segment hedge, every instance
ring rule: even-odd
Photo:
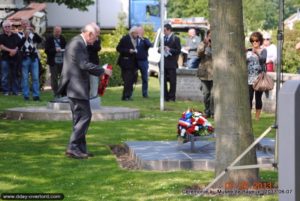
[[[114,50],[105,50],[105,49],[100,51],[100,61],[101,65],[108,64],[112,64],[113,68],[113,73],[112,77],[111,77],[109,82],[109,86],[119,86],[123,84],[123,82],[121,76],[121,70],[119,66],[117,64],[118,53]]]
[[[299,51],[296,50],[295,47],[298,42],[300,42],[300,22],[298,22],[295,26],[293,30],[285,30],[284,36],[283,55],[283,70],[284,72],[293,73],[299,73],[300,69],[300,62],[299,64],[300,59],[300,55]]]

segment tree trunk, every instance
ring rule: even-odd
[[[215,132],[217,136],[216,147],[216,167],[215,172],[217,176],[221,172],[241,154],[254,140],[252,128],[251,115],[247,79],[247,69],[246,64],[242,4],[242,0],[228,0],[224,1],[216,0],[210,0],[209,3],[212,40],[212,47],[214,74],[214,89],[215,111],[215,123],[216,127]],[[241,185],[249,185],[258,180],[258,169],[247,169],[245,170],[237,170],[229,171],[214,187],[224,188],[229,185],[237,188]],[[237,165],[257,164],[255,149],[252,149]]]

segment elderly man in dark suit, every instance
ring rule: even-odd
[[[122,99],[123,101],[127,101],[132,100],[133,89],[133,85],[136,80],[137,72],[137,61],[136,57],[137,49],[138,27],[134,26],[129,30],[129,34],[126,35],[122,37],[118,44],[116,49],[120,54],[118,60],[118,64],[121,68],[121,74],[124,84]]]
[[[51,87],[53,91],[55,97],[57,97],[58,81],[60,77],[62,71],[63,61],[63,52],[65,48],[66,44],[66,40],[62,34],[62,28],[59,26],[55,26],[53,30],[53,34],[46,39],[45,46],[45,52],[47,55],[47,64],[49,65],[51,76]]]
[[[176,99],[176,70],[178,67],[178,59],[179,55],[181,52],[181,46],[179,37],[175,36],[172,31],[172,28],[170,24],[165,24],[164,27],[164,32],[165,36],[164,41],[164,52],[165,50],[164,57],[164,66],[165,70],[164,77],[164,83],[165,101],[175,101]],[[167,83],[168,81],[170,85],[169,89],[168,90]]]
[[[87,45],[95,42],[97,35],[95,28],[92,24],[88,24],[83,29],[81,34],[73,38],[66,46],[64,57],[63,68],[58,93],[62,94],[66,93],[69,99],[73,120],[73,130],[66,153],[70,157],[81,159],[87,158],[93,154],[87,152],[86,141],[86,135],[92,116],[89,100],[89,91],[90,87],[89,76],[91,74],[99,76],[105,73],[111,77],[112,71],[107,69],[104,69],[90,62],[89,61],[89,57],[87,49]]]

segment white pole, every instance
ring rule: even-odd
[[[160,7],[161,25],[160,42],[161,45],[160,46],[161,59],[160,62],[160,74],[159,72],[160,80],[160,110],[163,111],[164,111],[164,23],[166,15],[165,8],[166,5],[165,0],[161,0],[160,3]]]
[[[280,90],[281,80],[282,60],[282,54],[284,35],[284,24],[283,20],[284,10],[284,0],[279,0],[279,20],[278,24],[277,43],[277,60],[276,79],[276,104],[275,119],[275,123],[276,129],[278,126],[278,95]],[[275,139],[276,139],[275,152],[275,163],[279,163],[278,158],[278,151],[279,143],[278,139],[279,139],[278,133],[278,129],[277,128]]]

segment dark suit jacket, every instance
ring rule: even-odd
[[[178,37],[173,34],[172,34],[170,38],[169,38],[167,42],[165,42],[165,46],[168,46],[170,49],[171,56],[168,56],[164,58],[165,68],[168,69],[177,68],[178,66],[178,59],[179,55],[181,52],[181,46],[179,37]]]
[[[89,58],[90,62],[94,63],[95,64],[99,65],[100,61],[98,53],[101,49],[101,41],[99,40],[97,40],[93,43],[95,44],[89,45],[87,45],[87,49],[89,54]]]
[[[123,36],[119,42],[116,49],[120,54],[118,60],[118,65],[123,69],[132,69],[136,68],[137,63],[136,62],[136,54],[133,54],[128,51],[131,49],[135,49],[131,41],[129,34],[128,34],[124,36]]]
[[[99,76],[104,73],[104,69],[94,64],[89,62],[89,57],[87,49],[83,39],[81,35],[77,35],[67,45],[65,51],[64,57],[63,68],[60,81],[60,85],[58,91],[59,94],[66,94],[68,97],[85,100],[89,100],[89,92],[90,88],[89,75],[90,74],[97,76]]]
[[[51,65],[51,66],[55,65],[55,60],[54,60],[56,52],[56,49],[54,41],[54,36],[52,35],[48,37],[45,42],[45,52],[47,55],[47,64]],[[65,49],[66,43],[66,42],[65,38],[61,35],[60,37],[60,41],[61,49]]]

